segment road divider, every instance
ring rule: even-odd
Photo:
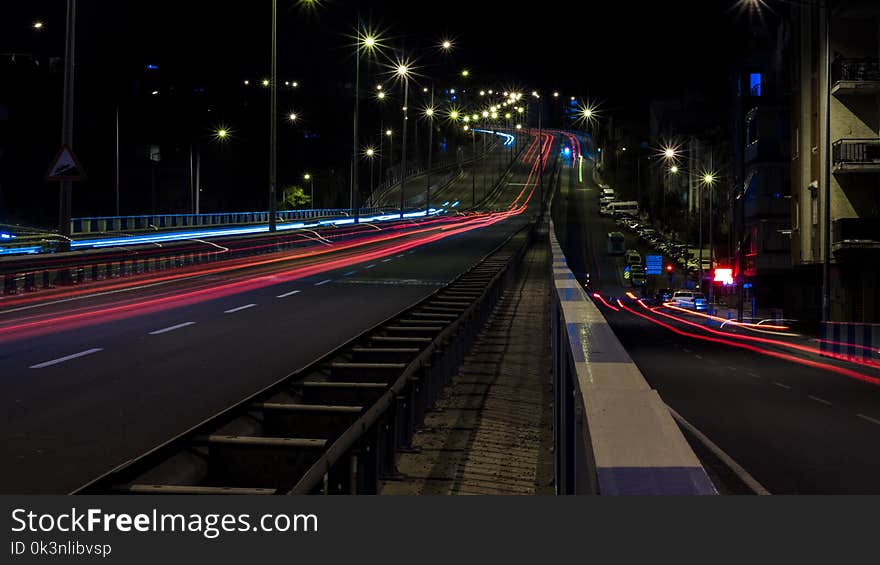
[[[712,495],[718,493],[708,475],[657,392],[650,387],[613,332],[606,319],[581,286],[568,266],[551,222],[552,276],[555,286],[551,306],[554,394],[554,424],[557,490],[561,494],[639,495]]]

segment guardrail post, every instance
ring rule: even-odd
[[[4,278],[4,294],[17,294],[16,283],[16,274],[6,274]]]

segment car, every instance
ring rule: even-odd
[[[648,241],[652,239],[657,239],[657,233],[655,229],[648,227],[643,226],[638,230],[638,234],[641,239],[645,241]]]
[[[697,311],[703,311],[707,309],[707,301],[703,293],[689,290],[679,290],[674,293],[670,302],[674,302],[676,306]]]
[[[647,279],[645,269],[641,264],[635,264],[630,267],[630,280],[631,284],[635,287],[644,287],[647,283]]]
[[[671,300],[674,293],[674,290],[671,288],[661,288],[657,289],[654,295],[654,300],[655,304],[662,304]]]
[[[631,267],[634,265],[642,265],[642,258],[640,254],[637,250],[633,249],[627,249],[625,253],[625,260],[627,265]]]

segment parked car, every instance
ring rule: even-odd
[[[627,265],[631,267],[634,265],[642,265],[642,258],[640,254],[637,250],[633,249],[627,249],[625,253],[625,260]]]
[[[635,264],[630,267],[630,281],[633,287],[642,287],[646,286],[647,282],[646,272],[644,267],[640,264]]]
[[[674,293],[671,301],[681,308],[691,309],[697,311],[703,311],[707,309],[707,302],[706,298],[702,293],[688,290],[681,290]]]
[[[671,288],[660,288],[655,292],[654,297],[654,302],[659,305],[671,300],[674,293],[674,290]]]

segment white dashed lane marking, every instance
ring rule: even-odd
[[[149,331],[149,335],[159,335],[189,326],[196,323],[191,321],[190,322],[186,322],[178,324],[161,329],[150,332]]]
[[[319,286],[332,282],[332,279],[327,279],[314,284],[316,285],[313,286]]]
[[[880,425],[880,420],[861,414],[857,414],[858,417],[874,424]]]
[[[238,312],[247,309],[257,306],[257,304],[253,303],[252,303],[224,311],[224,313],[229,314]]]
[[[297,294],[301,292],[300,290],[295,290],[288,292],[277,296],[276,298],[284,298]]]
[[[832,403],[826,400],[812,395],[808,395],[808,398],[831,407]]]
[[[773,384],[779,387],[787,390],[791,390],[792,387],[778,382],[774,382]]]
[[[102,348],[95,348],[72,354],[67,356],[37,364],[30,367],[32,369],[39,369],[51,366],[99,352],[103,350]]]

